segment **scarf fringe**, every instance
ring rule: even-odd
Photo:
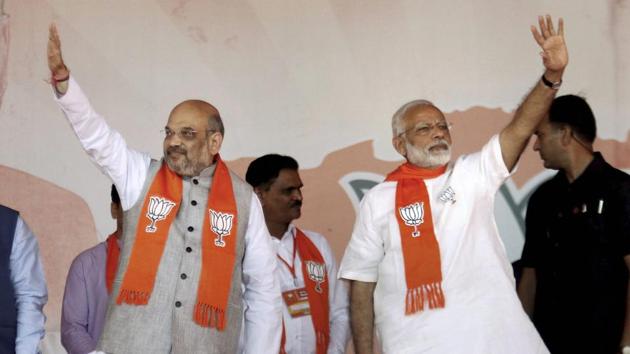
[[[406,299],[406,306],[405,315],[410,315],[425,309],[425,303],[428,304],[429,309],[444,308],[445,306],[445,301],[440,282],[435,282],[437,283],[424,284],[412,289],[408,289]]]
[[[317,354],[323,354],[327,353],[328,346],[329,344],[330,338],[329,334],[321,331],[316,331],[316,344]]]
[[[132,290],[125,289],[121,289],[119,295],[117,299],[117,304],[125,303],[132,305],[147,305],[151,294],[150,292],[144,292]]]
[[[225,311],[214,306],[206,304],[196,303],[193,315],[196,323],[203,327],[208,327],[215,328],[220,331],[224,330],[225,315]]]

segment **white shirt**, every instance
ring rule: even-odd
[[[281,299],[277,281],[268,275],[275,271],[276,264],[273,250],[260,203],[253,192],[247,230],[245,237],[245,253],[242,266],[243,275],[242,279],[244,310],[245,353],[278,353],[281,333]],[[104,119],[93,110],[87,98],[71,76],[69,82],[68,91],[61,97],[57,101],[90,158],[107,175],[112,179],[119,193],[123,210],[128,210],[134,205],[140,196],[147,174],[151,159],[149,155],[130,149],[120,134],[106,124]]]
[[[406,289],[405,270],[398,224],[394,213],[396,182],[384,182],[373,188],[363,199],[353,233],[340,267],[339,277],[367,282],[376,282],[374,297],[375,325],[385,353],[433,353],[526,354],[549,353],[525,312],[516,294],[513,272],[497,229],[493,214],[495,194],[502,183],[509,175],[502,158],[498,134],[477,153],[462,156],[439,177],[425,180],[430,199],[432,216],[441,257],[442,285],[445,296],[446,308],[424,311],[408,316],[404,314]],[[446,192],[455,192],[451,201]]]
[[[347,284],[337,278],[337,264],[327,241],[322,235],[311,231],[302,230],[317,248],[325,260],[329,291],[329,307],[330,341],[327,354],[344,354],[349,336],[348,294]],[[315,331],[313,325],[311,316],[292,318],[283,300],[283,312],[286,340],[285,349],[288,354],[308,354],[315,353],[316,345]],[[294,279],[292,274],[288,267],[279,258],[277,262],[276,277],[279,281],[282,292],[305,287],[302,269],[302,262],[297,252],[293,263],[296,279]],[[272,236],[274,248],[279,256],[291,266],[293,258],[295,243],[295,226],[291,224],[281,239]]]

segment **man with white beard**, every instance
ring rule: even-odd
[[[441,110],[427,100],[415,100],[404,105],[392,116],[393,146],[408,161],[386,176],[386,181],[374,187],[363,199],[353,233],[340,267],[339,277],[351,280],[351,321],[355,351],[360,354],[373,352],[373,327],[375,323],[383,353],[422,353],[535,354],[549,352],[522,308],[516,294],[512,269],[497,231],[493,213],[495,192],[513,171],[520,156],[540,121],[545,117],[559,87],[568,59],[561,19],[556,33],[551,17],[539,18],[540,32],[532,25],[532,33],[541,50],[545,72],[517,110],[511,122],[485,145],[480,152],[462,156],[450,164],[451,141],[450,126]]]

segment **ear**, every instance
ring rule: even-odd
[[[213,132],[207,141],[208,145],[208,149],[211,155],[213,156],[219,153],[222,143],[223,139],[223,135],[219,132]]]
[[[264,194],[261,188],[259,187],[255,187],[254,190],[254,192],[258,197],[261,203],[261,205],[264,205]]]
[[[406,144],[404,138],[401,136],[397,136],[392,139],[393,148],[394,147],[397,152],[401,155],[406,158],[407,153]]]
[[[561,142],[562,146],[568,146],[573,142],[572,129],[568,126],[563,126],[563,127],[559,129],[562,129]]]

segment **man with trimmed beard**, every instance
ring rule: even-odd
[[[278,353],[281,329],[280,291],[273,275],[276,260],[259,201],[248,184],[229,171],[219,154],[224,134],[224,127],[218,110],[209,103],[198,100],[186,100],[173,108],[164,129],[164,157],[162,161],[152,160],[149,155],[130,149],[120,134],[108,126],[103,118],[96,113],[63,62],[57,28],[51,24],[48,45],[48,63],[57,101],[90,158],[112,179],[119,193],[124,213],[122,248],[104,329],[97,346],[98,351],[120,354],[127,353],[236,353],[243,322],[244,353]]]
[[[292,224],[301,216],[302,196],[301,189],[303,185],[299,174],[297,161],[291,157],[274,154],[268,154],[251,161],[246,174],[246,181],[251,184],[261,201],[267,225],[277,254],[278,262],[275,275],[279,281],[283,296],[284,304],[283,318],[284,322],[284,336],[281,350],[288,354],[344,354],[349,336],[348,299],[346,284],[336,278],[337,262],[325,237],[315,232],[301,229]]]
[[[386,176],[386,180],[369,191],[362,201],[353,233],[340,267],[339,277],[351,280],[351,321],[355,350],[358,354],[372,353],[374,323],[384,353],[542,354],[548,351],[520,304],[516,293],[512,269],[497,231],[493,213],[495,194],[502,183],[509,177],[535,129],[547,112],[560,84],[568,59],[561,20],[556,34],[551,17],[539,18],[540,32],[532,26],[534,38],[541,48],[545,72],[517,110],[512,121],[477,153],[462,156],[450,163],[450,126],[441,110],[427,100],[415,100],[404,105],[392,116],[393,146],[408,161]]]

